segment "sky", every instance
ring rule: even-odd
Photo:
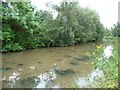
[[[92,9],[97,11],[100,17],[100,20],[103,25],[108,28],[110,28],[114,25],[112,24],[116,24],[118,21],[118,3],[120,0],[78,0],[82,8],[83,7],[88,7]],[[31,0],[31,3],[37,7],[38,9],[47,10],[48,10],[48,9],[46,5],[46,3],[51,2],[55,4],[58,4],[62,1],[60,0]]]

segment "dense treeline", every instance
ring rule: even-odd
[[[35,48],[39,47],[58,46],[66,46],[84,42],[93,41],[100,39],[103,37],[104,29],[103,25],[100,22],[100,20],[98,14],[94,11],[88,8],[82,8],[80,7],[78,2],[61,2],[61,4],[59,5],[51,5],[51,8],[57,11],[58,13],[57,17],[55,18],[53,18],[53,14],[50,13],[52,12],[34,9],[31,3],[25,2],[11,2],[9,3],[3,2],[1,7],[0,5],[0,7],[2,10],[2,31],[0,31],[0,32],[2,35],[2,37],[0,38],[2,42],[2,52],[13,51],[19,51],[25,49]]]
[[[118,23],[116,24],[114,24],[109,30],[107,27],[104,33],[104,37],[107,39],[109,39],[115,37],[120,37],[120,24]]]
[[[117,24],[113,24],[115,25],[111,28],[112,34],[114,37],[120,37],[120,24],[118,22]]]

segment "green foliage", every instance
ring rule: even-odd
[[[4,46],[2,50],[3,52],[12,51],[20,51],[24,49],[18,44],[20,43],[16,43],[14,44],[8,44]]]
[[[120,37],[120,25],[118,23],[117,25],[113,24],[115,25],[111,28],[112,34],[112,35],[116,37]]]
[[[118,44],[114,44],[112,47],[113,47],[112,51],[112,55],[108,58],[104,57],[103,55],[103,51],[104,49],[102,45],[101,46],[97,46],[96,60],[94,64],[96,69],[97,68],[98,68],[103,71],[105,77],[103,77],[101,81],[98,83],[98,87],[103,88],[103,87],[106,88],[117,88],[118,86]],[[117,39],[116,42],[117,43]]]
[[[61,6],[55,5],[50,5],[52,6],[51,9],[53,9],[58,13],[57,17],[53,19],[53,15],[49,12],[48,11],[38,10],[34,8],[33,7],[30,2],[12,2],[6,3],[8,2],[2,2],[2,4],[0,7],[2,10],[2,26],[3,30],[1,31],[0,32],[2,35],[0,38],[2,42],[2,47],[1,51],[3,52],[12,51],[19,51],[21,50],[35,48],[40,47],[59,46],[65,46],[77,44],[83,42],[94,41],[99,39],[102,38],[104,29],[103,25],[100,22],[98,14],[94,11],[89,9],[90,8],[82,8],[80,7],[78,2],[63,2],[59,5]]]
[[[99,39],[103,37],[104,29],[103,25],[100,22],[98,14],[94,11],[89,9],[90,8],[81,8],[78,3],[79,2],[62,2],[60,6],[57,6],[58,16],[57,15],[56,20],[58,24],[58,25],[62,27],[64,31],[65,34],[66,32],[68,37],[67,39],[73,43],[78,43],[83,42],[94,41]],[[72,33],[69,33],[70,32]]]
[[[104,37],[105,36],[107,37],[112,36],[112,30],[111,30],[107,28],[106,28],[104,33]]]

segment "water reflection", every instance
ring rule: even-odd
[[[35,69],[36,66],[30,66],[30,69]]]
[[[20,79],[19,74],[20,76],[20,72],[18,71],[16,71],[11,74],[13,75],[10,75],[8,80],[9,82],[9,86],[11,86],[11,89],[13,87],[16,82],[16,81]],[[20,70],[21,70],[21,69],[20,68]]]
[[[112,54],[112,49],[114,48],[110,45],[108,46],[106,46],[104,50],[104,54],[103,54],[105,58],[109,58]]]
[[[77,85],[81,88],[89,87],[89,85],[91,85],[94,81],[99,79],[100,78],[104,76],[103,71],[101,71],[101,70],[97,68],[97,70],[96,68],[93,72],[92,70],[92,73],[85,77],[86,76],[81,77],[77,80],[76,81]]]
[[[76,82],[79,87],[82,88],[86,87],[86,86],[90,85],[90,81],[86,78],[88,77],[80,77]]]
[[[3,81],[7,80],[5,75],[4,77],[3,75],[3,77],[4,78],[0,77],[1,82],[3,80]]]
[[[92,74],[89,74],[89,75],[85,77],[86,76],[82,77],[81,77],[77,80],[76,81],[77,85],[82,88],[87,87],[89,87],[91,84],[92,86],[92,84],[95,80],[99,80],[99,78],[103,78],[104,76],[103,71],[101,71],[101,70],[97,68],[96,70],[95,68],[95,70],[90,73]],[[100,60],[106,59],[105,60],[105,62],[99,62],[99,65],[102,65],[106,63],[106,61],[109,61],[107,60],[112,54],[113,47],[110,45],[109,45],[105,47],[103,52],[103,56],[105,57],[101,57],[97,59]]]
[[[104,76],[103,71],[101,71],[101,70],[97,68],[98,69],[96,69],[93,71],[92,72],[90,75],[89,80],[92,82],[95,80],[100,78]]]
[[[37,79],[34,81],[39,82],[37,86],[34,88],[44,88],[48,87],[51,82],[56,78],[56,73],[55,75],[54,69],[50,69],[50,71],[49,72],[45,72],[45,73],[39,75]]]

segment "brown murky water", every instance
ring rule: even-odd
[[[6,53],[2,55],[2,76],[1,80],[3,81],[2,83],[2,87],[5,88],[47,88],[51,87],[52,88],[72,88],[76,82],[82,87],[83,87],[90,82],[87,82],[86,84],[85,80],[83,80],[85,76],[91,75],[95,72],[93,68],[92,61],[78,61],[80,62],[76,64],[72,64],[70,63],[72,58],[77,57],[81,55],[85,55],[85,53],[90,51],[91,52],[95,51],[97,43],[89,43],[85,44],[82,44],[73,46],[65,47],[57,47],[43,48],[31,50],[27,50],[20,52],[18,52]],[[78,77],[82,77],[80,79],[80,81]],[[79,84],[80,82],[83,84]]]

